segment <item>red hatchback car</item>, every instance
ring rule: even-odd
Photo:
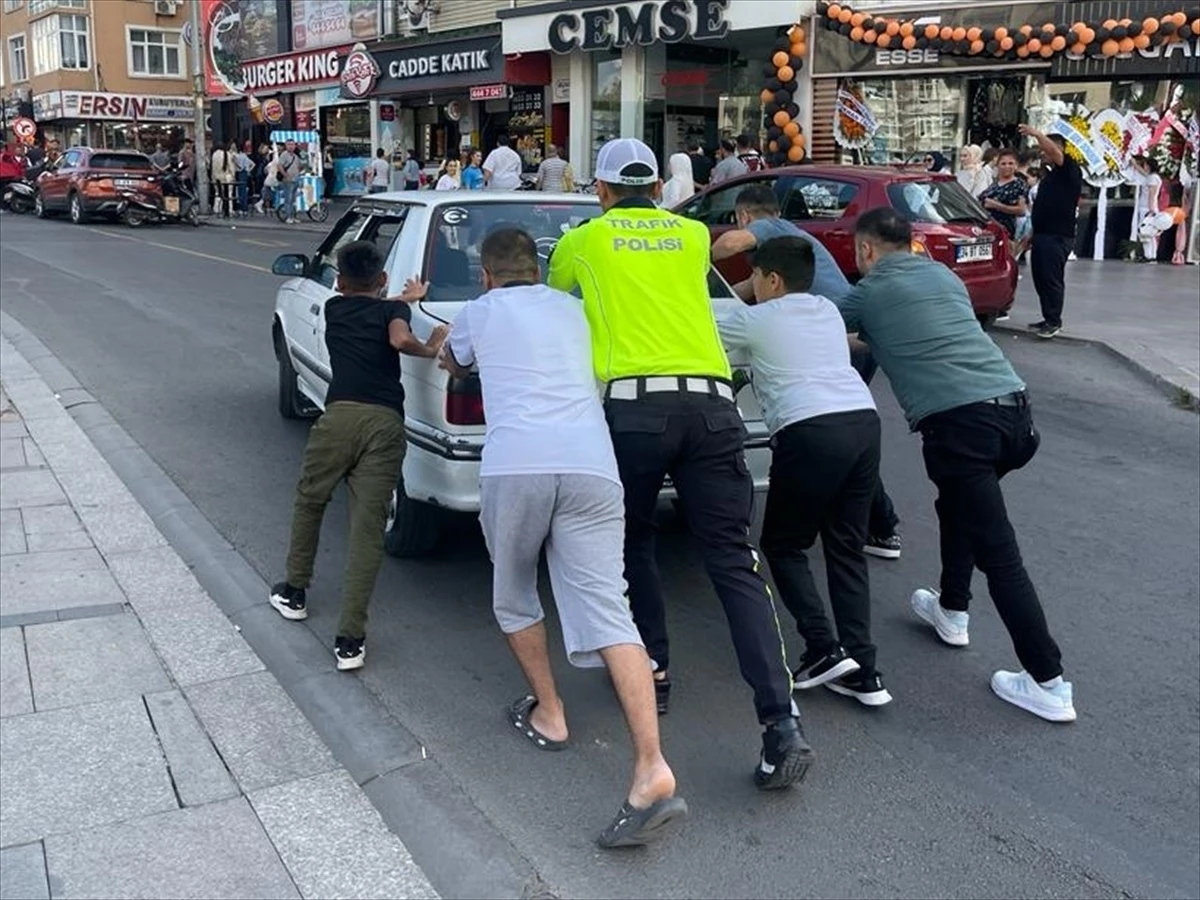
[[[772,185],[783,216],[818,239],[828,248],[851,283],[858,281],[853,239],[857,217],[869,209],[889,205],[911,221],[914,234],[913,249],[949,266],[965,283],[980,321],[988,324],[1013,304],[1017,282],[1017,267],[1011,255],[1007,233],[952,176],[905,168],[803,165],[759,171],[709,187],[676,208],[675,212],[708,224],[712,240],[735,226],[734,208],[737,195],[745,186],[764,182]],[[727,280],[734,284],[749,276],[749,259],[741,254],[716,264]]]

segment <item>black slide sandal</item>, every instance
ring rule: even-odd
[[[657,801],[645,809],[636,809],[626,801],[613,821],[599,837],[598,842],[602,848],[615,848],[641,846],[658,839],[674,825],[686,817],[689,808],[683,798],[676,796]]]
[[[568,747],[568,741],[556,741],[549,738],[536,729],[530,721],[531,712],[537,704],[537,699],[530,694],[515,701],[508,707],[507,712],[508,721],[525,737],[535,746],[542,750],[551,751],[560,751]]]

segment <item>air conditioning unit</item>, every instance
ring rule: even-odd
[[[175,16],[177,12],[178,4],[177,0],[154,0],[155,15],[167,17]]]

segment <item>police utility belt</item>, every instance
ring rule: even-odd
[[[735,400],[735,393],[731,384],[726,380],[709,377],[683,376],[644,376],[618,379],[608,383],[605,392],[605,400],[638,400],[650,394],[686,393],[720,397],[731,402]]]

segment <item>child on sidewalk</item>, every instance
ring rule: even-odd
[[[892,699],[875,667],[875,647],[871,641],[869,575],[863,550],[878,475],[882,429],[870,391],[851,364],[845,326],[832,301],[809,293],[815,269],[812,245],[797,237],[780,237],[763,242],[752,256],[752,281],[756,303],[718,316],[718,328],[728,351],[749,351],[755,389],[770,431],[773,454],[761,542],[783,603],[795,618],[807,648],[793,677],[797,690],[821,685],[868,706],[882,706]],[[831,603],[838,637],[831,630],[805,554],[821,535]]]
[[[295,502],[285,581],[273,586],[268,602],[287,620],[307,618],[306,591],[310,583],[323,514],[337,484],[346,479],[350,493],[350,533],[340,618],[335,644],[336,665],[340,671],[363,667],[367,608],[384,552],[384,532],[390,499],[397,482],[405,450],[402,388],[398,352],[425,358],[436,358],[447,333],[445,326],[435,329],[426,343],[418,340],[409,329],[412,314],[408,303],[382,299],[387,283],[383,256],[371,241],[354,241],[338,251],[338,292],[325,306],[326,334],[332,377],[325,400],[325,410],[310,431]]]

